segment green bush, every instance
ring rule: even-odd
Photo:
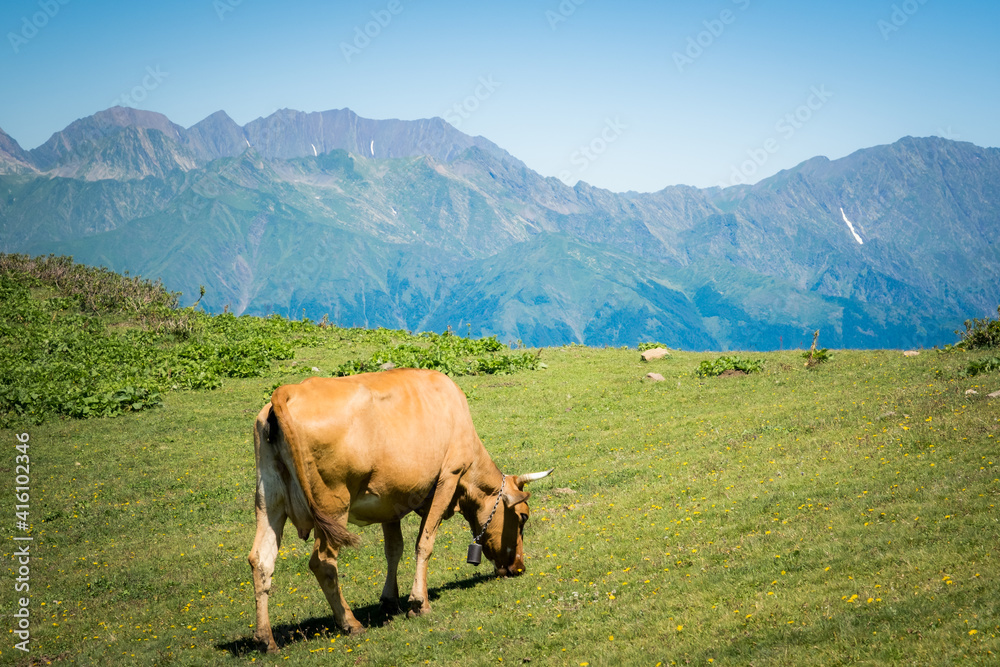
[[[119,274],[104,268],[75,264],[70,257],[53,255],[34,257],[16,254],[0,254],[0,274],[18,275],[27,286],[46,286],[54,288],[67,298],[78,303],[81,310],[92,313],[137,313],[153,309],[176,308],[179,293],[168,292],[159,281],[151,281]]]
[[[984,373],[1000,371],[1000,357],[994,356],[977,360],[970,362],[961,374],[962,376],[971,377]]]
[[[274,361],[293,357],[293,345],[319,345],[321,329],[308,321],[294,322],[278,317],[260,318],[227,314],[215,316],[171,306],[173,297],[156,284],[132,278],[117,282],[111,272],[75,265],[67,258],[50,257],[31,260],[22,256],[0,255],[0,428],[17,422],[40,423],[52,417],[103,417],[162,406],[164,392],[179,389],[216,389],[226,377],[253,377],[262,375]],[[139,308],[138,314],[129,314],[91,297],[110,293],[119,288],[145,294],[125,309]]]
[[[750,359],[737,356],[724,356],[711,361],[706,360],[701,362],[696,371],[696,375],[700,377],[711,377],[720,375],[728,370],[742,371],[748,374],[763,371],[764,363],[762,359]]]
[[[964,322],[965,331],[955,331],[961,338],[961,345],[969,350],[1000,347],[1000,319],[981,318],[975,318]],[[997,309],[1000,315],[1000,305]]]
[[[663,348],[668,347],[658,342],[646,342],[640,342],[638,345],[638,351],[642,352],[646,351],[650,349]]]
[[[823,363],[832,359],[833,355],[826,347],[821,349],[813,350],[809,350],[803,353],[802,356],[806,361],[806,366],[811,367]]]
[[[394,336],[394,340],[405,336],[405,340],[391,347],[387,346],[377,351],[366,360],[353,360],[342,364],[333,371],[333,376],[344,376],[367,372],[375,372],[388,362],[398,368],[422,368],[438,370],[451,376],[513,373],[522,370],[535,370],[544,366],[539,362],[539,355],[528,352],[504,353],[508,348],[494,336],[478,339],[458,337],[449,331],[443,334],[424,333],[417,335]]]

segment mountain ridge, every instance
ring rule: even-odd
[[[517,160],[485,138],[465,135],[440,118],[413,120],[375,120],[362,118],[349,109],[310,112],[282,109],[239,126],[225,111],[217,111],[186,129],[174,123],[161,113],[116,106],[71,123],[38,147],[26,152],[10,137],[0,130],[0,159],[0,163],[20,161],[42,172],[91,180],[107,178],[142,178],[154,174],[147,169],[80,169],[80,162],[86,162],[123,132],[142,135],[146,143],[157,141],[154,130],[179,146],[161,172],[176,168],[187,171],[216,159],[237,156],[250,146],[267,158],[286,159],[309,156],[341,149],[360,155],[382,158],[410,157],[429,155],[441,161],[451,161],[469,148],[476,147],[495,155]],[[151,156],[155,152],[147,146],[147,151]]]
[[[943,344],[966,317],[989,314],[1000,300],[1000,150],[942,139],[909,137],[832,160],[819,156],[754,184],[711,189],[672,185],[652,193],[616,193],[581,182],[574,187],[540,175],[487,139],[465,135],[440,119],[375,121],[346,109],[311,113],[283,110],[240,126],[221,110],[184,130],[159,114],[114,108],[70,125],[32,153],[0,137],[0,183],[7,192],[0,204],[0,250],[72,253],[77,259],[162,279],[170,288],[196,294],[200,283],[210,288],[202,305],[213,310],[335,317],[340,324],[420,329],[470,323],[476,331],[531,343],[635,344],[640,338],[655,338],[678,347],[775,348],[822,327],[826,346],[879,347]]]
[[[20,146],[17,141],[0,129],[0,174],[7,173],[18,173],[38,171],[33,162],[31,155]]]

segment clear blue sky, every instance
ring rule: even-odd
[[[928,0],[809,2],[750,0],[612,2],[605,0],[514,0],[501,3],[413,0],[343,2],[247,0],[184,0],[176,2],[103,2],[99,0],[4,0],[0,12],[0,126],[26,149],[35,147],[69,123],[123,100],[134,107],[157,111],[186,128],[221,108],[241,124],[283,108],[311,111],[348,107],[364,117],[415,119],[442,115],[468,134],[486,136],[542,174],[617,190],[653,191],[674,184],[711,186],[743,179],[753,182],[818,154],[833,158],[907,136],[942,135],[986,146],[1000,146],[1000,38],[1000,2]]]

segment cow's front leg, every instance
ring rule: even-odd
[[[384,545],[387,564],[387,574],[384,587],[380,599],[381,608],[388,614],[393,614],[399,611],[398,566],[404,549],[400,521],[395,521],[382,524],[384,539]]]
[[[452,503],[460,476],[456,474],[440,479],[429,508],[422,520],[415,549],[415,576],[409,599],[410,608],[407,615],[411,617],[429,612],[431,608],[428,601],[427,576],[427,566],[432,552],[437,530],[442,520],[452,507]]]
[[[340,547],[333,546],[321,532],[314,545],[314,549],[309,564],[310,568],[315,575],[333,612],[336,622],[347,634],[354,635],[362,633],[366,630],[356,619],[342,594],[338,577],[338,564],[337,559]]]

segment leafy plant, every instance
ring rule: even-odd
[[[666,348],[667,346],[661,343],[657,342],[650,342],[640,342],[638,346],[638,351],[642,352],[646,351],[650,349],[662,348]]]
[[[994,356],[977,360],[970,362],[964,370],[960,374],[961,376],[970,377],[985,373],[1000,371],[1000,357]]]
[[[831,359],[832,355],[827,348],[816,349],[818,338],[820,332],[818,329],[814,334],[812,345],[810,349],[801,356],[806,359],[805,366],[808,368],[812,368]]]
[[[322,343],[321,328],[307,321],[295,322],[279,318],[237,317],[231,314],[214,316],[175,306],[176,297],[154,282],[123,278],[105,270],[79,266],[64,257],[31,258],[15,255],[0,255],[0,427],[18,422],[39,423],[56,416],[83,418],[109,416],[161,406],[165,391],[219,388],[226,377],[257,377],[269,369],[273,361],[292,358],[294,346],[313,346]]]
[[[333,376],[344,376],[377,371],[387,364],[401,368],[425,368],[438,370],[452,376],[513,373],[522,370],[535,370],[544,366],[539,361],[539,353],[523,352],[503,354],[508,348],[494,336],[478,339],[459,337],[450,332],[442,333],[423,333],[417,336],[407,335],[405,341],[390,347],[383,347],[366,360],[352,360],[342,364],[333,371]]]
[[[805,360],[806,358],[806,365],[810,367],[814,366],[832,359],[833,355],[827,348],[822,348],[817,350],[809,350],[802,355]]]
[[[968,350],[1000,347],[1000,316],[998,319],[982,318],[975,318],[964,322],[965,331],[955,331],[961,338],[961,344]],[[1000,305],[997,309],[1000,315]]]
[[[736,356],[723,356],[711,361],[705,360],[697,367],[696,374],[700,377],[712,377],[720,375],[728,370],[741,371],[748,374],[763,371],[764,363],[762,359],[752,359]]]
[[[78,302],[83,311],[94,313],[137,313],[141,311],[176,307],[179,293],[168,292],[159,281],[151,281],[129,276],[127,272],[123,275],[101,267],[92,267],[74,263],[71,257],[50,255],[35,257],[17,254],[0,254],[0,273],[22,276],[29,285],[46,285],[54,288],[64,295]]]

